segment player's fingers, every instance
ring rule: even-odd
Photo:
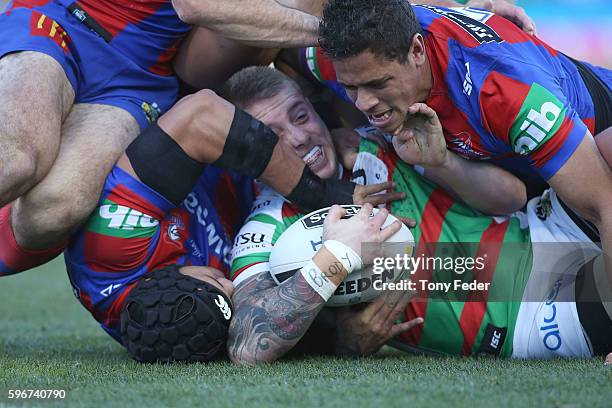
[[[391,338],[396,336],[421,324],[424,322],[424,319],[420,317],[415,318],[409,321],[394,325],[391,330]]]
[[[376,242],[383,242],[385,241],[401,229],[402,224],[399,220],[395,220],[394,222],[383,228],[377,233],[377,238]]]
[[[394,291],[398,293],[396,297],[392,308],[389,312],[387,316],[385,316],[385,322],[388,327],[392,326],[395,321],[400,314],[404,312],[406,306],[412,297],[413,297],[414,293],[410,291]]]
[[[379,227],[382,226],[382,225],[388,216],[390,212],[385,208],[383,208],[379,210],[371,217],[371,221],[375,226]]]
[[[367,202],[365,203],[364,203],[360,210],[356,215],[355,217],[359,218],[363,220],[368,220],[370,215],[373,210],[373,205]]]
[[[524,31],[531,35],[535,35],[536,31],[535,22],[530,18],[522,7],[518,7],[516,19],[517,24],[522,27]]]
[[[326,224],[328,225],[332,223],[334,223],[340,220],[345,213],[346,212],[344,208],[338,205],[333,205],[330,209],[326,218],[325,217],[324,225]]]
[[[392,193],[379,194],[367,196],[364,201],[373,205],[374,206],[378,206],[390,202],[401,200],[405,198],[405,192],[390,192]]]
[[[405,225],[410,228],[412,228],[416,226],[416,220],[406,217],[402,217],[395,215],[395,217],[399,220]]]
[[[390,296],[392,296],[391,291],[385,291],[372,302],[362,311],[362,322],[368,322],[372,320],[376,317],[378,317],[379,312],[383,306],[387,303]]]
[[[387,181],[385,182],[368,185],[363,186],[363,190],[366,195],[369,195],[377,193],[382,191],[391,189],[395,187],[395,183],[391,181]]]

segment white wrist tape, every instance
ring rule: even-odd
[[[342,263],[344,268],[348,271],[349,274],[354,271],[362,268],[362,260],[360,256],[353,249],[346,245],[338,241],[334,240],[326,240],[323,245],[333,254],[336,259]]]
[[[327,302],[337,289],[337,286],[329,280],[315,263],[311,260],[300,269],[300,272],[309,285]]]

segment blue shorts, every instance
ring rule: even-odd
[[[173,105],[178,97],[178,80],[173,76],[163,76],[155,74],[139,65],[136,56],[126,56],[80,22],[57,0],[51,0],[45,5],[31,8],[19,7],[13,8],[0,15],[0,58],[10,53],[22,51],[35,51],[48,55],[56,60],[62,67],[75,92],[75,103],[103,104],[119,107],[129,112],[137,121],[142,129]]]

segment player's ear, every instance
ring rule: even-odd
[[[410,48],[408,57],[409,61],[412,60],[415,66],[418,67],[422,66],[426,60],[426,54],[424,38],[420,33],[417,33],[413,36]]]

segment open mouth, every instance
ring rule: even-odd
[[[306,164],[308,166],[312,168],[317,166],[322,162],[323,158],[323,153],[322,149],[320,145],[317,145],[312,148],[308,153],[302,157],[302,159]]]
[[[369,114],[368,117],[369,122],[374,126],[379,128],[383,128],[386,124],[387,125],[393,113],[393,109],[389,109],[387,110],[379,113],[373,114]]]

